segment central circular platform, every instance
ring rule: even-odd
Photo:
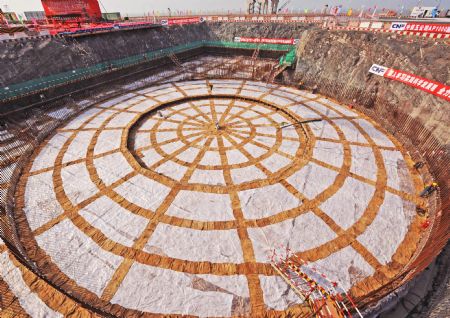
[[[22,242],[29,256],[48,278],[60,284],[75,297],[99,309],[119,316],[144,313],[169,315],[226,316],[300,315],[306,307],[290,287],[270,265],[270,254],[287,248],[356,297],[365,295],[392,279],[410,260],[420,237],[415,211],[421,182],[401,144],[370,119],[349,108],[319,96],[292,88],[256,82],[228,80],[171,83],[132,92],[101,103],[83,112],[59,129],[38,147],[23,171],[16,192],[16,220]]]
[[[288,110],[284,110],[276,106],[254,100],[208,96],[204,98],[199,97],[194,100],[180,100],[168,106],[163,105],[143,116],[131,127],[128,143],[128,148],[138,163],[145,169],[144,173],[151,177],[159,173],[159,180],[166,179],[166,182],[176,182],[182,189],[216,193],[229,193],[233,191],[246,190],[270,184],[275,184],[298,171],[311,155],[311,148],[307,149],[308,145],[307,130],[299,123],[300,118]],[[274,161],[279,161],[278,165],[274,165]]]

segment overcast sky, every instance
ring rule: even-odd
[[[118,11],[124,14],[140,14],[154,11],[166,12],[169,7],[173,11],[180,10],[191,10],[195,11],[204,10],[244,10],[245,6],[246,0],[133,0],[129,1],[119,0],[100,0],[103,5],[102,11],[105,11],[103,7],[109,12],[114,12]],[[329,1],[325,0],[292,0],[289,9],[307,9],[322,8],[326,3],[331,6],[341,4],[347,8],[353,7],[358,10],[363,5],[370,7],[377,5],[381,8],[385,7],[398,9],[403,6],[408,9],[418,4],[419,0],[333,0]],[[43,10],[40,0],[0,0],[0,6],[4,11],[7,4],[10,11],[15,11],[17,12]],[[422,0],[423,6],[435,6],[439,1],[437,0]],[[441,0],[441,8],[450,8],[450,0]],[[280,0],[280,4],[286,1]]]

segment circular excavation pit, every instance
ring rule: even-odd
[[[37,148],[24,169],[16,189],[16,213],[20,238],[29,256],[49,279],[65,283],[61,286],[76,298],[100,310],[117,315],[145,313],[170,315],[215,316],[225,317],[247,315],[257,317],[307,313],[307,307],[271,265],[271,255],[288,249],[357,297],[366,295],[387,282],[409,262],[418,244],[420,233],[416,212],[422,182],[403,146],[371,119],[354,110],[317,95],[289,87],[239,80],[205,80],[173,83],[139,90],[99,104],[81,113],[60,128]]]

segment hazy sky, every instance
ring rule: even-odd
[[[204,10],[237,10],[242,9],[244,11],[246,0],[130,0],[100,0],[107,12],[112,12],[119,11],[123,14],[141,14],[145,12],[151,12],[155,10],[166,12],[168,6],[172,11],[179,10],[191,10],[195,11]],[[322,8],[325,4],[334,5],[342,4],[346,8],[352,7],[358,9],[363,5],[370,7],[377,5],[381,8],[386,7],[398,9],[402,6],[406,8],[410,8],[418,4],[419,0],[322,0],[292,0],[289,9]],[[4,5],[8,5],[10,11],[22,12],[26,11],[43,10],[40,0],[0,0],[0,5],[3,10],[5,9]],[[423,6],[435,6],[439,1],[437,0],[422,0]],[[450,8],[450,0],[441,0],[441,8]],[[281,0],[280,3],[284,3],[286,0]]]

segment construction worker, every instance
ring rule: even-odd
[[[418,162],[414,164],[414,168],[417,170],[418,170],[424,166],[424,162]]]
[[[437,190],[438,186],[439,185],[435,182],[432,183],[424,188],[424,190],[420,193],[420,197],[426,197],[430,196],[433,192]]]
[[[419,216],[423,217],[427,216],[427,212],[424,208],[417,206],[416,208],[416,212]]]

